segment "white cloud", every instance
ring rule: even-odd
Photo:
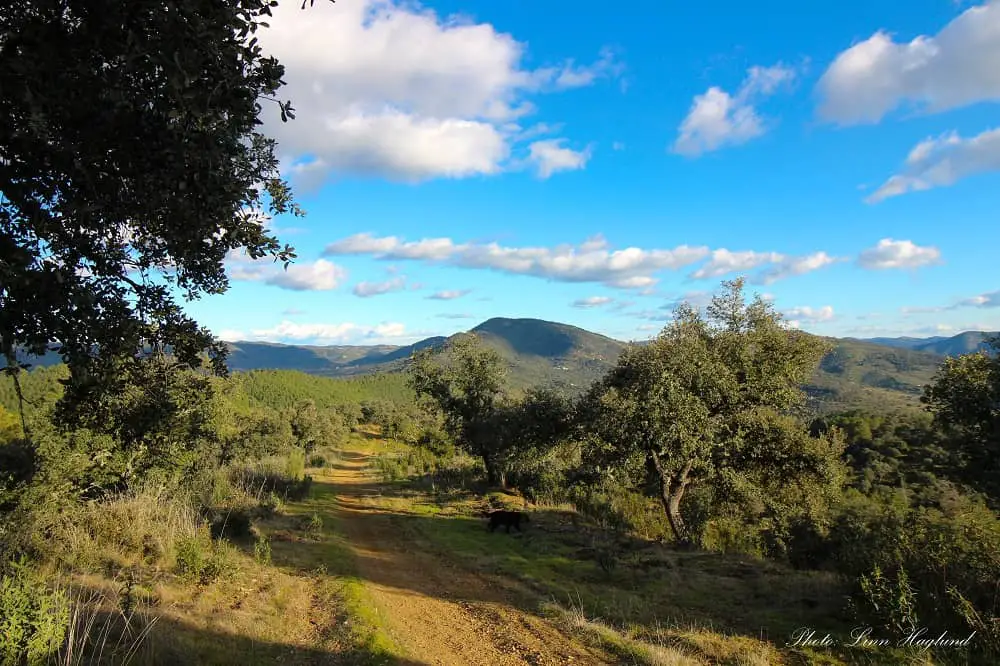
[[[825,252],[821,251],[801,257],[784,256],[771,267],[752,277],[750,281],[755,284],[769,285],[779,280],[794,276],[802,275],[828,266],[844,260],[843,258],[832,257]]]
[[[589,146],[580,152],[562,146],[566,139],[552,139],[534,142],[530,144],[528,161],[533,164],[539,177],[547,180],[554,172],[584,169],[591,156],[593,147]]]
[[[215,336],[226,342],[234,342],[246,339],[246,334],[240,330],[230,329],[223,329]]]
[[[292,100],[297,119],[285,124],[270,118],[265,129],[279,141],[284,163],[300,186],[316,187],[332,174],[344,173],[382,176],[405,181],[499,173],[521,139],[513,121],[534,111],[533,98],[541,94],[586,86],[620,75],[621,66],[610,51],[604,49],[594,63],[581,65],[571,60],[532,70],[522,65],[527,45],[485,24],[458,17],[442,17],[414,2],[399,0],[358,0],[333,4],[320,3],[304,12],[294,3],[282,3],[275,9],[271,27],[257,34],[266,53],[275,55],[286,68],[287,86],[280,91],[281,98]]]
[[[724,248],[712,251],[710,260],[689,276],[696,279],[705,279],[718,277],[736,271],[745,271],[764,264],[778,262],[785,258],[777,252],[761,252],[745,251],[733,252]]]
[[[364,281],[360,282],[354,286],[353,292],[356,296],[363,297],[368,297],[385,294],[406,289],[406,280],[405,276],[401,276],[392,279],[380,282],[372,282]]]
[[[286,309],[281,313],[287,316],[293,316],[305,314],[306,312],[297,308],[291,307]]]
[[[827,305],[819,308],[813,308],[809,306],[804,306],[794,307],[783,311],[782,314],[790,320],[798,322],[817,323],[831,321],[836,317],[832,306]]]
[[[404,324],[395,322],[386,322],[372,326],[349,322],[335,323],[297,323],[285,320],[271,328],[254,330],[243,339],[276,342],[331,344],[376,344],[380,342],[395,342],[420,336],[418,332],[408,333]]]
[[[857,261],[858,265],[865,269],[874,270],[897,269],[912,269],[941,263],[941,254],[938,248],[931,246],[921,247],[908,240],[897,241],[890,238],[886,238],[879,241],[875,247],[867,249],[861,252]]]
[[[679,135],[673,146],[673,152],[694,157],[729,145],[739,145],[766,132],[764,122],[753,106],[760,98],[773,94],[781,84],[791,81],[795,76],[795,71],[780,64],[772,67],[751,67],[735,96],[716,86],[710,87],[703,95],[696,95],[688,114],[679,127]]]
[[[468,289],[463,290],[445,290],[437,292],[427,297],[428,299],[437,300],[454,300],[465,296],[472,291]]]
[[[605,296],[592,296],[574,301],[571,305],[577,308],[592,308],[607,305],[613,302],[613,298]]]
[[[995,308],[1000,307],[1000,290],[989,292],[966,298],[959,299],[954,301],[949,305],[927,306],[904,306],[900,308],[900,312],[905,316],[920,314],[938,313],[948,311],[965,308]]]
[[[330,261],[322,259],[307,263],[292,263],[286,270],[283,265],[268,259],[253,260],[238,251],[231,251],[226,261],[229,277],[234,280],[259,282],[295,291],[324,291],[336,289],[346,278],[348,274],[346,269]]]
[[[621,151],[625,150],[626,147],[624,143],[619,141],[614,141],[612,144],[612,149],[615,151]]]
[[[927,112],[938,112],[983,101],[1000,99],[1000,6],[1000,2],[991,1],[967,10],[953,20],[934,36],[919,36],[907,43],[896,43],[892,36],[880,30],[864,41],[854,45],[838,55],[819,81],[818,89],[821,99],[819,114],[822,118],[844,125],[877,122],[897,107],[908,104]]]
[[[425,239],[409,243],[393,236],[380,238],[367,234],[358,234],[330,244],[324,251],[325,255],[354,255],[365,254],[387,260],[409,259],[443,263],[464,268],[478,268],[513,274],[526,275],[567,282],[595,282],[626,289],[647,289],[656,283],[655,273],[665,270],[675,270],[695,262],[708,254],[708,248],[682,245],[672,249],[657,249],[647,250],[631,247],[620,250],[610,250],[604,237],[596,236],[577,246],[567,244],[554,247],[505,247],[495,243],[456,243],[447,238]]]
[[[958,305],[962,306],[988,308],[1000,307],[1000,290],[983,294],[962,300]]]
[[[901,173],[892,176],[865,200],[869,203],[876,203],[888,198],[910,192],[950,186],[961,179],[983,173],[1000,171],[1000,127],[963,140],[955,131],[936,138],[930,138],[918,144],[911,152]]]

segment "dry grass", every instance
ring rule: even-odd
[[[53,521],[46,544],[45,552],[57,563],[78,571],[124,568],[142,565],[162,569],[172,569],[178,544],[183,540],[196,537],[199,526],[199,520],[196,510],[190,502],[170,496],[161,489],[147,488],[126,494],[122,494],[101,502],[90,503],[68,510]]]

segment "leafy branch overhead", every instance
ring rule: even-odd
[[[264,101],[276,102],[283,122],[295,117],[291,102],[277,99],[285,68],[273,57],[265,56],[254,35],[277,2],[256,0],[213,2],[142,0],[129,3],[38,0],[12,4],[0,13],[0,178],[0,352],[13,368],[19,351],[40,355],[53,344],[73,371],[68,399],[78,398],[103,383],[115,365],[109,358],[169,347],[180,362],[197,366],[206,348],[217,372],[224,373],[225,346],[188,316],[171,291],[177,287],[187,300],[228,290],[224,261],[235,250],[255,259],[270,257],[287,265],[296,254],[265,228],[270,215],[302,214],[280,174],[274,141],[260,132]]]

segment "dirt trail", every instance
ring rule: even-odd
[[[392,522],[391,515],[380,509],[372,499],[380,490],[365,470],[369,457],[362,453],[346,453],[343,462],[334,469],[340,527],[351,544],[358,562],[359,572],[391,636],[406,649],[412,659],[422,664],[475,666],[510,665],[601,664],[614,663],[566,636],[544,619],[518,609],[512,602],[513,592],[409,544]]]

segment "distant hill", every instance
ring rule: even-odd
[[[930,352],[948,356],[953,356],[986,350],[986,339],[1000,334],[1000,333],[976,332],[965,332],[952,337],[926,343],[916,348],[921,351]]]
[[[818,370],[805,387],[814,410],[821,411],[858,407],[901,408],[916,406],[924,385],[929,382],[945,357],[978,350],[989,333],[968,332],[948,338],[940,337],[925,338],[827,339],[834,347],[824,358]],[[512,386],[520,389],[538,385],[559,388],[572,394],[582,391],[614,365],[626,343],[570,325],[536,319],[492,318],[471,329],[485,344],[499,352],[507,363]],[[304,346],[242,341],[230,343],[229,367],[235,371],[271,369],[296,370],[327,377],[346,377],[403,371],[412,352],[427,347],[439,347],[449,340],[445,337],[431,337],[407,346],[378,345],[366,346]],[[58,359],[46,358],[43,365]]]
[[[894,347],[910,349],[948,356],[952,356],[986,350],[985,340],[1000,333],[995,333],[976,331],[968,331],[951,337],[939,336],[925,338],[905,337],[856,339],[859,341]]]
[[[947,337],[941,336],[922,338],[905,336],[901,337],[887,337],[865,338],[847,338],[847,340],[870,343],[879,345],[909,349],[918,349],[923,345],[948,339]]]
[[[893,409],[917,406],[923,385],[930,381],[943,359],[943,353],[907,348],[925,345],[944,345],[952,338],[907,339],[887,339],[880,344],[874,341],[830,338],[833,347],[805,388],[813,410],[824,411],[864,406]],[[581,392],[614,365],[626,343],[570,325],[535,319],[492,318],[470,330],[507,361],[511,385],[517,388],[539,385],[560,388],[571,393]],[[229,365],[235,370],[269,367],[293,368],[328,376],[352,376],[377,372],[398,372],[403,370],[410,355],[416,349],[444,344],[449,338],[438,337],[399,347],[301,347],[253,343],[234,343]]]

